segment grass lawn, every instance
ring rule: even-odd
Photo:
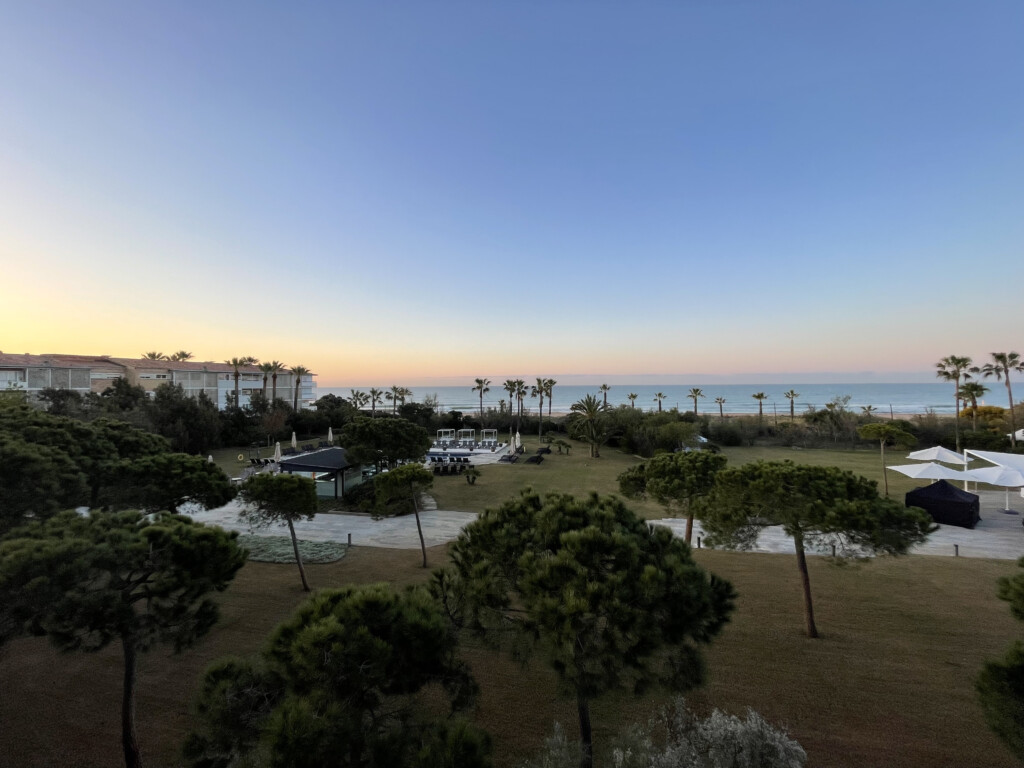
[[[473,512],[500,505],[504,501],[519,494],[521,489],[530,486],[540,493],[556,491],[579,495],[595,491],[602,494],[618,493],[617,476],[642,459],[605,447],[599,459],[591,459],[586,444],[570,440],[574,447],[569,455],[559,455],[556,448],[540,465],[524,464],[522,459],[517,463],[481,466],[481,476],[472,487],[460,476],[437,476],[431,491],[440,509]],[[883,487],[880,455],[877,449],[866,448],[858,450],[799,449],[781,447],[739,447],[722,449],[732,465],[758,460],[775,461],[787,459],[804,464],[838,466],[877,481],[880,491]],[[896,472],[888,472],[890,496],[900,500],[906,492],[928,482],[910,479]],[[667,517],[665,508],[653,502],[630,501],[628,506],[646,520]],[[906,453],[891,449],[887,454],[887,464],[912,463],[902,458]],[[526,457],[534,452],[540,444],[537,438],[525,437]]]
[[[695,556],[704,566],[733,581],[740,594],[736,616],[707,652],[709,683],[689,698],[699,710],[715,707],[741,714],[748,705],[789,730],[807,749],[812,766],[933,768],[938,765],[1014,766],[1019,764],[985,728],[972,688],[982,661],[1002,653],[1021,628],[994,594],[996,578],[1016,570],[1010,562],[916,556],[839,569],[816,557],[809,561],[822,639],[811,641],[802,636],[801,601],[793,556],[700,551]],[[0,649],[0,763],[11,768],[95,768],[119,765],[120,655],[113,647],[96,654],[57,654],[42,640],[25,638]],[[258,651],[271,629],[304,598],[294,566],[249,563],[222,597],[223,619],[200,645],[177,656],[160,646],[140,659],[138,720],[141,748],[149,766],[173,766],[189,722],[188,706],[203,668],[217,657]],[[497,766],[512,768],[539,746],[556,719],[575,735],[575,704],[557,695],[553,675],[539,661],[524,668],[491,651],[469,644],[463,650],[483,689],[474,718],[494,735]],[[423,582],[430,573],[418,567],[418,552],[353,547],[339,563],[307,567],[314,588],[389,580],[397,585]],[[624,693],[601,700],[594,707],[595,742],[599,747],[629,722],[646,718],[665,698],[658,696],[638,700]],[[444,562],[445,547],[430,550],[431,564]]]

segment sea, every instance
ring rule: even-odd
[[[698,412],[716,415],[720,412],[715,398],[724,398],[723,412],[727,414],[758,414],[758,401],[751,396],[762,392],[767,396],[763,403],[765,416],[789,414],[790,404],[784,393],[794,389],[799,395],[795,400],[796,413],[802,413],[812,408],[820,409],[836,398],[850,396],[847,408],[856,412],[869,405],[880,415],[933,413],[945,416],[954,413],[953,384],[942,382],[928,383],[770,384],[699,384],[705,397],[698,400]],[[636,394],[635,407],[648,411],[657,411],[656,393],[663,393],[662,409],[693,410],[693,400],[687,396],[693,385],[628,385],[612,385],[607,397],[608,406],[630,405],[629,394]],[[480,398],[469,383],[465,386],[445,386],[411,387],[414,401],[421,402],[428,396],[436,397],[441,413],[453,410],[468,412],[480,410]],[[603,398],[598,384],[554,386],[552,414],[568,413],[572,404],[588,394]],[[994,383],[979,404],[1008,407],[1006,388],[998,382]],[[499,383],[493,383],[483,399],[483,407],[498,409],[501,398],[508,406],[508,396]],[[352,393],[349,388],[318,388],[317,397],[330,393],[346,398]],[[525,407],[535,414],[538,402],[535,398],[526,398]],[[376,407],[388,410],[391,404],[386,401]],[[548,412],[548,403],[545,397],[544,410]]]

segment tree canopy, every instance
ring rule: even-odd
[[[1012,644],[1001,660],[986,662],[975,684],[985,719],[991,729],[1019,759],[1024,760],[1024,643],[1018,640]],[[998,596],[1009,603],[1012,616],[1024,622],[1024,573],[1018,572],[1014,576],[1001,578],[998,583]],[[1024,557],[1018,561],[1018,566],[1024,568]]]
[[[486,735],[460,721],[444,721],[444,717],[470,706],[477,690],[467,667],[455,657],[456,635],[437,605],[422,587],[397,593],[389,585],[380,584],[320,591],[300,606],[292,617],[275,630],[260,658],[223,660],[210,668],[203,681],[197,709],[202,725],[186,742],[186,756],[192,766],[229,766],[244,758],[282,768],[349,767],[475,768],[489,765],[490,745]],[[429,698],[421,695],[428,687],[436,690]]]
[[[558,493],[542,497],[529,492],[487,512],[464,529],[451,548],[451,565],[435,574],[434,588],[455,621],[493,639],[509,636],[521,650],[524,642],[542,654],[557,674],[561,691],[576,700],[584,753],[582,765],[591,765],[590,700],[609,691],[627,686],[639,694],[656,683],[683,691],[703,681],[703,667],[698,645],[709,642],[729,619],[735,594],[731,584],[705,572],[692,559],[689,547],[664,528],[649,526],[639,519],[617,498],[592,495],[582,500]]]
[[[356,463],[381,466],[392,466],[401,461],[409,461],[422,458],[430,448],[431,440],[428,432],[423,428],[404,419],[395,417],[383,418],[372,418],[359,416],[354,418],[344,428],[340,436],[340,444],[346,448],[349,457]]]
[[[419,496],[433,484],[433,475],[420,464],[413,463],[400,466],[388,472],[380,474],[374,479],[376,514],[402,514],[412,510],[414,514],[421,546],[423,567],[427,568],[427,555],[419,512]]]
[[[857,432],[862,439],[879,441],[884,483],[884,494],[888,498],[887,468],[885,464],[885,448],[886,444],[909,447],[917,444],[917,439],[898,425],[882,423],[869,423],[858,428]]]
[[[290,535],[303,589],[310,592],[300,553],[294,525],[296,521],[313,519],[319,510],[315,484],[311,479],[287,473],[274,474],[262,473],[251,476],[242,486],[239,495],[246,507],[240,514],[240,518],[254,529],[282,522],[287,525]]]
[[[151,519],[138,512],[76,514],[66,511],[50,519],[24,525],[0,541],[0,625],[36,635],[46,635],[60,651],[98,651],[117,639],[122,645],[124,664],[122,739],[126,767],[141,766],[134,719],[136,656],[159,642],[170,643],[177,651],[189,646],[211,629],[219,613],[210,593],[223,590],[245,562],[245,555],[235,542],[236,534],[195,523],[185,517],[166,515]]]
[[[839,468],[761,461],[723,470],[718,473],[714,490],[702,506],[701,520],[711,546],[747,549],[755,545],[760,529],[777,524],[793,539],[803,587],[807,636],[817,637],[804,546],[835,545],[838,556],[856,556],[870,554],[903,554],[912,546],[923,541],[935,527],[929,516],[918,508],[906,508],[895,502],[879,497],[875,483],[853,473]]]
[[[711,492],[717,472],[724,468],[727,462],[724,456],[706,451],[690,451],[658,456],[648,462],[631,467],[618,477],[620,492],[630,498],[649,496],[670,509],[681,509],[687,517],[686,542],[691,544],[694,513],[693,502]]]

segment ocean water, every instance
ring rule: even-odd
[[[814,384],[767,385],[745,384],[700,384],[706,398],[698,400],[698,413],[718,414],[719,408],[714,399],[724,397],[723,412],[734,414],[757,414],[758,402],[751,395],[763,392],[767,397],[763,402],[765,416],[789,414],[790,403],[783,393],[793,389],[800,395],[795,400],[796,413],[803,413],[810,407],[819,409],[836,397],[850,396],[849,409],[857,411],[869,404],[882,414],[920,414],[930,411],[941,415],[954,413],[953,384],[943,382],[928,383]],[[608,393],[608,406],[629,405],[628,393],[638,394],[634,407],[657,411],[656,393],[663,393],[662,409],[693,410],[693,400],[687,396],[692,385],[613,385]],[[436,396],[443,410],[475,411],[480,407],[479,393],[473,391],[471,382],[464,387],[411,387],[415,401],[420,402],[428,395]],[[572,404],[589,393],[602,398],[598,383],[587,386],[567,385],[554,387],[552,413],[567,413]],[[992,382],[990,390],[979,404],[1007,407],[1006,389],[997,382]],[[493,384],[483,398],[484,408],[498,408],[500,398],[508,405],[508,396],[499,384]],[[350,388],[317,388],[318,397],[330,393],[343,397],[350,396]],[[539,402],[536,398],[526,398],[525,407],[535,414]],[[390,403],[385,402],[377,407],[390,411]],[[548,412],[548,403],[545,397],[544,410]]]

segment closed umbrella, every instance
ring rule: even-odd
[[[327,438],[328,443],[329,443],[333,445],[334,439],[332,427],[329,426],[329,428]]]
[[[281,462],[282,455],[280,442],[276,442],[275,447],[274,458],[274,462],[277,463]]]
[[[888,466],[887,468],[916,479],[927,479],[964,480],[969,479],[964,471],[956,470],[934,463]]]
[[[291,446],[293,449],[297,449],[297,442],[296,433],[293,431],[291,438]]]
[[[970,479],[978,482],[982,482],[992,485],[1004,487],[1005,495],[1005,507],[1003,511],[1009,513],[1015,513],[1009,509],[1009,487],[1019,487],[1024,486],[1024,475],[1018,470],[1000,466],[995,466],[970,470],[964,473]]]

